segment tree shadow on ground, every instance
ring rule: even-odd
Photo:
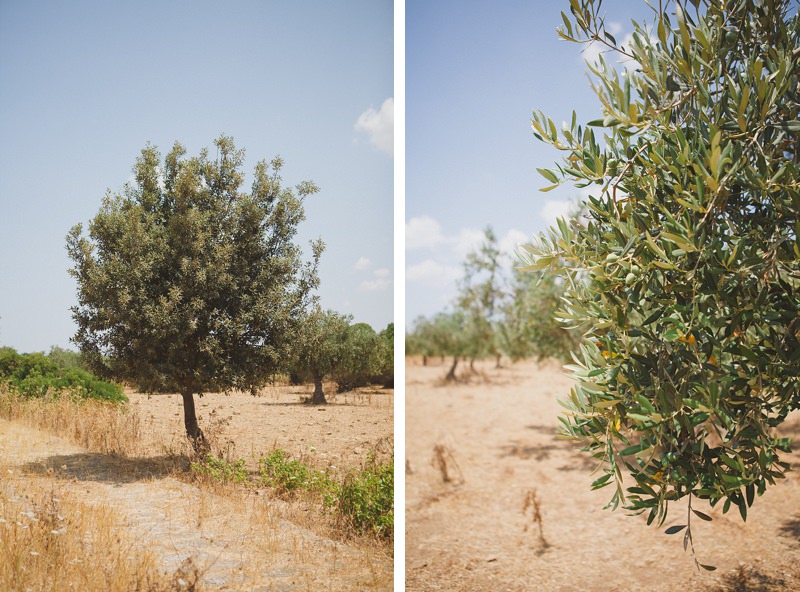
[[[549,459],[554,452],[561,452],[574,456],[577,461],[583,457],[577,451],[574,445],[566,439],[559,437],[557,428],[551,425],[532,424],[525,426],[526,429],[551,437],[545,442],[522,443],[518,440],[514,440],[510,443],[501,447],[501,457],[515,457],[523,459],[528,459],[532,458],[537,461],[541,461]]]
[[[761,571],[757,567],[740,565],[739,568],[726,574],[721,577],[721,585],[712,589],[710,592],[775,592],[788,590],[786,581],[780,577],[774,577]]]
[[[789,519],[782,524],[779,529],[780,535],[786,537],[794,539],[796,543],[800,543],[800,514]]]
[[[551,435],[555,437],[559,434],[557,427],[550,425],[542,425],[534,424],[525,426],[526,429],[534,431],[545,434]]]
[[[62,478],[116,484],[123,484],[164,478],[179,472],[188,471],[190,460],[186,457],[170,455],[154,457],[130,458],[111,456],[91,452],[50,456],[44,459],[24,464],[19,468],[30,473],[57,475]]]
[[[517,443],[513,443],[508,445],[502,446],[502,450],[501,457],[516,457],[525,460],[532,458],[537,461],[541,461],[549,459],[553,451],[562,450],[564,447],[549,443],[541,444],[524,445]]]

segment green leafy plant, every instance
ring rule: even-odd
[[[42,353],[18,354],[13,348],[5,347],[0,350],[0,381],[6,382],[11,392],[27,398],[37,398],[67,394],[82,399],[88,398],[120,403],[128,401],[120,384],[101,380],[92,374],[77,367],[58,364]]]
[[[248,474],[245,459],[240,459],[235,461],[231,461],[209,454],[207,454],[198,460],[191,463],[191,470],[201,477],[206,477],[223,484],[246,484],[248,480]]]
[[[394,468],[392,463],[382,464],[377,463],[374,458],[370,458],[363,468],[348,473],[334,491],[335,496],[329,499],[329,504],[335,504],[339,513],[348,519],[356,531],[364,533],[370,533],[381,538],[389,537],[393,534],[394,520]]]
[[[790,467],[780,456],[789,450],[789,440],[778,438],[773,431],[800,402],[800,157],[796,148],[800,143],[800,18],[790,2],[782,0],[760,2],[695,0],[659,3],[649,24],[635,23],[630,43],[623,47],[605,30],[598,0],[572,0],[559,36],[574,42],[604,44],[609,53],[628,60],[620,73],[602,56],[590,67],[604,116],[581,127],[574,118],[560,131],[543,113],[535,112],[532,121],[535,136],[567,154],[562,163],[539,172],[554,186],[568,180],[595,189],[586,202],[586,216],[561,221],[523,254],[529,269],[562,273],[567,286],[560,317],[566,324],[588,328],[573,369],[577,382],[566,405],[563,432],[582,441],[604,467],[592,487],[615,486],[610,506],[647,514],[648,523],[664,523],[670,502],[689,498],[684,544],[691,542],[691,517],[709,518],[691,507],[693,497],[738,510],[744,520],[749,506]],[[634,482],[625,488],[623,472]]]
[[[329,475],[311,467],[299,460],[291,458],[285,450],[276,449],[266,457],[259,459],[259,469],[262,484],[275,488],[283,492],[292,492],[298,490],[321,491],[326,489]]]
[[[291,458],[287,452],[278,448],[259,461],[260,483],[287,494],[304,490],[320,496],[325,507],[344,520],[356,532],[386,538],[393,536],[393,505],[394,483],[392,462],[381,464],[376,461],[374,454],[370,455],[363,467],[351,470],[342,476],[330,469],[323,471],[312,467],[300,460]]]

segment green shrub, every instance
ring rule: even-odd
[[[355,530],[362,533],[371,533],[379,537],[384,538],[392,536],[394,524],[394,478],[393,463],[378,464],[371,458],[365,467],[359,470],[350,471],[336,489],[335,501],[338,512],[350,521]]]
[[[221,483],[246,484],[248,477],[244,458],[233,462],[215,456],[211,454],[207,454],[198,461],[191,463],[191,470],[201,476],[209,478]]]
[[[7,383],[11,391],[27,398],[39,398],[47,396],[57,396],[63,393],[68,393],[79,398],[90,398],[118,403],[127,401],[121,385],[101,380],[92,374],[72,365],[62,365],[41,353],[19,354],[11,347],[0,348],[0,381]]]
[[[298,460],[290,459],[288,453],[281,449],[276,449],[268,456],[259,460],[259,469],[261,476],[261,483],[285,492],[289,492],[302,489],[323,492],[330,488],[330,482],[329,473],[320,471],[312,468]]]
[[[299,460],[290,459],[285,450],[277,449],[267,457],[259,460],[261,483],[284,492],[304,490],[321,496],[325,507],[344,520],[356,532],[375,535],[386,539],[393,535],[394,517],[393,508],[394,478],[392,462],[379,465],[371,455],[363,469],[351,470],[341,478],[331,470],[321,471],[309,466]]]
[[[47,358],[61,368],[71,368],[85,370],[89,371],[89,368],[84,365],[82,354],[56,346],[52,346],[49,353],[47,354]]]

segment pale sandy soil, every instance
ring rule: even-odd
[[[592,463],[565,441],[556,438],[557,417],[562,409],[555,400],[568,394],[571,382],[555,364],[523,363],[496,370],[493,363],[478,366],[485,376],[465,384],[441,386],[447,365],[421,366],[415,359],[406,364],[406,589],[410,591],[642,591],[800,591],[800,454],[785,457],[794,467],[787,479],[757,498],[744,524],[735,509],[724,515],[696,501],[692,506],[713,516],[713,522],[691,521],[696,549],[701,562],[718,566],[716,573],[697,572],[690,554],[683,551],[681,535],[667,536],[662,532],[669,526],[685,523],[686,501],[675,503],[663,528],[648,527],[643,517],[602,509],[611,496],[611,489],[590,490]],[[446,483],[432,461],[436,445],[444,445],[452,455],[449,465],[457,481]],[[539,502],[545,543],[541,542],[531,506],[523,513],[525,499],[532,490]],[[784,425],[783,434],[800,439],[800,417],[794,415]]]
[[[391,450],[394,396],[392,389],[364,388],[349,393],[335,394],[334,385],[326,385],[325,390],[329,404],[325,406],[307,406],[302,400],[310,396],[314,388],[307,386],[268,386],[258,397],[247,393],[209,394],[195,398],[198,422],[208,438],[221,449],[230,449],[230,455],[245,458],[252,467],[253,456],[257,458],[276,448],[282,448],[295,455],[304,455],[323,466],[330,464],[343,468],[357,467],[363,462],[369,449]],[[144,436],[151,449],[179,450],[186,446],[181,395],[144,395],[128,390],[126,394],[142,419]]]
[[[0,420],[0,471],[33,472],[53,478],[54,488],[66,489],[90,502],[110,506],[124,518],[118,527],[144,547],[157,550],[166,572],[175,572],[188,558],[205,573],[201,581],[204,590],[292,591],[299,590],[392,590],[393,565],[386,546],[327,537],[324,528],[314,528],[313,510],[271,496],[268,490],[236,495],[219,495],[164,473],[158,457],[183,446],[182,410],[177,396],[149,397],[128,393],[141,420],[147,455],[133,459],[115,458],[89,452],[61,438],[20,423]],[[234,442],[236,454],[253,459],[277,446],[320,465],[335,464],[342,468],[361,465],[369,449],[391,446],[392,434],[393,394],[391,390],[361,391],[358,395],[339,396],[324,411],[298,403],[307,388],[276,387],[260,398],[244,395],[206,395],[198,406],[201,424],[219,443]]]

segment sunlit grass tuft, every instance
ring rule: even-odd
[[[19,475],[14,470],[3,468],[4,475],[0,485],[0,591],[55,591],[81,590],[88,592],[168,592],[200,591],[199,580],[202,574],[193,566],[184,566],[172,575],[161,571],[157,556],[128,539],[119,526],[122,521],[112,508],[99,504],[86,504],[78,500],[58,482],[28,474]]]

